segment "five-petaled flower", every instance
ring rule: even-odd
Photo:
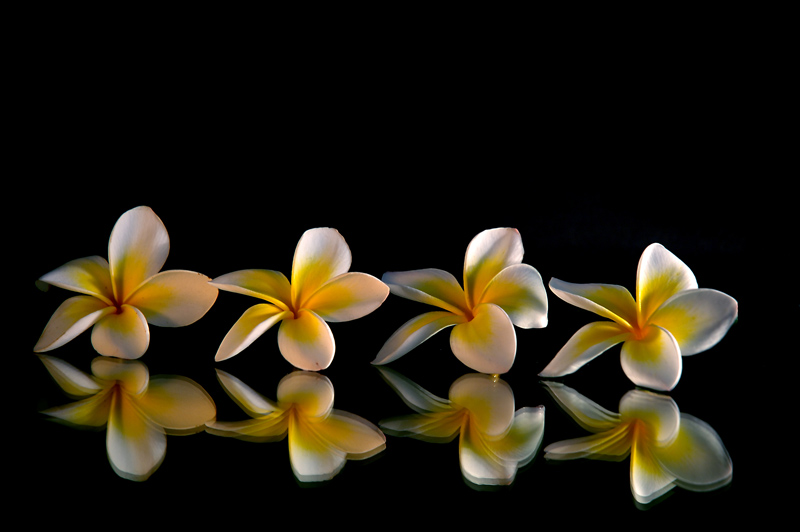
[[[720,341],[737,318],[738,302],[726,294],[712,289],[700,289],[693,273],[685,264],[660,244],[652,244],[646,248],[640,259],[637,273],[635,302],[628,290],[621,286],[605,284],[572,284],[553,278],[550,283],[551,290],[564,301],[612,320],[591,323],[579,329],[539,375],[546,377],[556,377],[572,373],[591,360],[616,344],[623,343],[621,350],[621,361],[624,372],[636,385],[664,391],[672,390],[678,382],[682,372],[682,356],[692,355],[708,349]]]
[[[207,282],[211,279],[201,274],[183,270],[160,271],[169,253],[169,238],[163,222],[149,207],[141,206],[125,212],[116,223],[109,238],[108,261],[99,256],[92,256],[71,261],[41,277],[40,281],[83,294],[69,298],[61,304],[50,319],[34,349],[37,353],[49,351],[65,344],[92,326],[91,342],[96,351],[103,355],[129,359],[139,358],[146,352],[150,341],[149,324],[166,327],[176,327],[188,325],[200,319],[215,302],[218,291]]]
[[[217,277],[210,283],[220,289],[252,296],[267,301],[246,310],[222,341],[214,359],[218,361],[225,360],[241,352],[276,323],[281,322],[278,334],[279,349],[286,360],[299,369],[315,371],[327,368],[332,361],[335,351],[334,338],[327,322],[349,321],[365,316],[379,307],[390,293],[388,287],[378,279],[365,273],[349,272],[352,260],[351,251],[339,232],[331,228],[316,228],[305,232],[298,243],[294,255],[290,282],[281,272],[270,270],[241,270]]]
[[[523,251],[521,236],[514,228],[498,228],[480,232],[469,244],[465,257],[463,275],[463,289],[452,274],[438,269],[428,269],[385,273],[381,279],[389,285],[392,293],[405,298],[437,306],[444,310],[427,312],[405,323],[385,342],[372,364],[385,364],[402,356],[441,330],[453,326],[450,338],[450,346],[456,357],[467,366],[476,371],[491,374],[505,373],[512,367],[516,353],[516,336],[514,325],[523,328],[541,328],[547,326],[547,295],[539,272],[531,266],[522,263]]]

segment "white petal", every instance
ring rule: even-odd
[[[96,323],[92,331],[92,344],[98,353],[105,356],[129,359],[135,359],[141,357],[146,351],[149,345],[150,335],[148,324],[143,314],[137,308],[124,304],[117,313],[109,313]]]
[[[333,228],[316,228],[305,232],[298,243],[294,256],[291,277],[292,300],[295,304],[295,308],[299,308],[306,299],[324,284],[335,277],[348,272],[351,265],[352,256],[349,248],[341,234]]]
[[[44,352],[60,347],[91,327],[105,316],[116,311],[115,307],[109,306],[104,302],[92,296],[75,296],[64,301],[52,315],[34,349],[35,352]]]
[[[637,272],[636,293],[636,299],[641,316],[646,320],[662,303],[675,294],[683,290],[696,289],[698,285],[695,277],[691,270],[679,259],[660,244],[655,243],[647,247],[640,258]]]
[[[421,413],[436,412],[444,412],[453,408],[449,400],[435,396],[412,381],[399,373],[389,368],[378,367],[378,369],[381,375],[407,405],[417,412]]]
[[[236,377],[217,368],[216,372],[218,379],[225,390],[239,405],[253,415],[263,415],[270,414],[278,408],[275,402],[265,397]]]
[[[561,349],[539,375],[543,377],[556,377],[571,374],[613,346],[622,342],[630,336],[629,332],[616,323],[603,321],[590,323],[584,326],[575,333]]]
[[[391,335],[372,362],[372,364],[385,364],[397,359],[410,351],[438,332],[448,327],[465,322],[465,317],[445,311],[434,311],[412,318]]]
[[[547,294],[540,274],[535,268],[526,264],[520,264],[506,267],[492,279],[480,299],[480,302],[493,303],[501,307],[509,316],[515,325],[524,328],[541,328],[546,326],[548,320],[547,316],[548,308]]]
[[[328,324],[313,312],[304,309],[294,319],[288,318],[282,321],[278,334],[278,342],[280,351],[284,358],[297,368],[310,371],[317,371],[325,369],[331,364],[335,353],[335,343],[333,335]]]
[[[252,306],[244,312],[224,338],[215,356],[216,361],[226,360],[240,353],[274,325],[292,314],[270,304],[265,303]]]
[[[382,281],[389,286],[392,294],[415,301],[435,306],[447,311],[461,315],[466,313],[466,301],[463,289],[453,275],[448,272],[438,269],[430,268],[425,269],[397,272],[386,272],[382,277]]]
[[[456,325],[451,333],[450,339],[451,349],[458,359],[473,370],[490,374],[500,374],[508,372],[513,364],[516,352],[516,335],[513,324],[507,314],[498,306],[491,304],[484,303],[474,309],[474,318],[469,322]]]
[[[627,340],[623,345],[621,351],[621,361],[624,372],[634,384],[660,391],[667,391],[672,390],[679,380],[682,372],[682,362],[680,349],[676,340],[668,331],[656,326],[650,326],[647,335],[640,340],[632,338]]]
[[[520,234],[515,228],[497,228],[484,231],[475,236],[468,246],[465,257],[464,270],[464,289],[470,307],[475,307],[486,286],[500,271],[509,266],[521,263],[524,251]]]
[[[587,398],[575,390],[560,383],[544,381],[543,384],[559,405],[580,425],[587,430],[596,433],[610,430],[619,425],[620,421],[620,415],[605,408]]]

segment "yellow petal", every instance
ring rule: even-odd
[[[372,364],[386,364],[404,355],[439,331],[457,324],[466,322],[466,317],[443,311],[435,311],[426,313],[411,319],[394,332],[382,347]]]
[[[649,503],[673,488],[675,478],[660,465],[653,455],[653,448],[648,444],[650,443],[646,437],[635,436],[631,451],[631,488],[634,498],[643,505]]]
[[[292,300],[295,309],[299,309],[309,296],[315,292],[325,283],[349,270],[352,258],[350,250],[342,236],[335,229],[327,228],[317,228],[305,232],[298,243],[293,260],[291,283],[292,293]]]
[[[696,279],[691,270],[679,259],[660,244],[652,244],[645,249],[640,259],[637,272],[636,293],[636,299],[642,319],[646,322],[654,311],[665,301],[682,290],[694,289],[698,287]]]
[[[524,253],[520,233],[514,228],[497,228],[480,232],[470,243],[465,256],[464,271],[464,288],[468,303],[471,308],[475,307],[489,282],[501,271],[509,266],[521,263]]]
[[[142,313],[134,307],[124,304],[117,313],[108,313],[99,321],[95,325],[92,332],[92,343],[97,352],[105,356],[133,359],[141,357],[146,351],[149,345],[150,334],[146,319]]]
[[[216,416],[216,408],[214,402],[208,393],[196,382],[185,377],[173,376],[155,376],[150,381],[147,392],[137,403],[153,422],[171,433],[183,434],[195,432],[203,427]]]
[[[215,361],[221,361],[233,357],[249,346],[258,338],[274,325],[292,314],[271,304],[265,303],[252,306],[244,312],[224,338],[215,356]]]
[[[621,286],[605,284],[577,284],[565,282],[553,277],[549,284],[551,290],[561,299],[571,304],[610,319],[631,330],[637,323],[636,303],[628,290]]]
[[[626,340],[631,335],[625,328],[614,322],[591,322],[577,331],[559,351],[547,366],[538,374],[543,377],[556,377],[571,374],[613,346]]]
[[[677,437],[680,425],[681,415],[676,403],[668,396],[654,393],[644,390],[635,389],[626,393],[620,401],[620,415],[623,421],[636,420],[643,423],[647,438],[653,445],[664,446],[670,443]]]
[[[149,279],[130,295],[125,303],[136,307],[143,313],[149,323],[159,326],[168,327],[178,327],[188,325],[196,321],[206,314],[216,300],[218,292],[217,288],[209,284],[209,278],[201,274],[188,271],[172,270],[159,273]]]
[[[39,280],[58,287],[96,297],[104,301],[107,305],[111,305],[113,300],[113,294],[109,266],[106,260],[98,256],[93,256],[71,261],[60,267],[42,276]]]
[[[408,299],[432,305],[462,316],[468,312],[464,292],[453,275],[445,271],[433,268],[400,272],[387,272],[382,277],[382,281],[389,286],[393,294]]]
[[[284,319],[279,329],[278,338],[279,349],[284,358],[297,368],[312,371],[317,371],[325,369],[329,366],[333,359],[335,351],[335,342],[331,331],[326,322],[310,311],[304,309],[293,319]]]
[[[513,364],[516,352],[516,336],[512,322],[506,313],[498,306],[491,304],[482,304],[474,309],[474,318],[469,322],[456,325],[451,332],[450,340],[451,348],[456,357],[473,370],[484,373],[493,374],[499,374],[508,372]]]
[[[300,371],[295,371],[282,378],[278,386],[277,395],[278,400],[281,405],[295,405],[305,418],[313,418],[325,417],[331,412],[334,398],[334,390],[331,381],[323,375],[316,373],[311,373]]]
[[[159,467],[165,456],[166,450],[166,436],[163,430],[154,423],[148,420],[134,404],[130,398],[123,393],[116,393],[112,405],[107,430],[107,453],[112,466],[119,475],[132,480],[141,481],[146,479]]]
[[[682,370],[682,361],[679,347],[674,337],[666,330],[654,325],[648,328],[645,336],[641,339],[629,338],[623,345],[621,351],[621,361],[624,372],[634,384],[660,391],[669,391],[676,385],[680,378]]]
[[[75,296],[64,301],[57,309],[48,322],[40,338],[34,348],[34,352],[45,352],[62,346],[95,324],[105,316],[116,311],[115,307],[107,305],[104,301],[90,296]]]
[[[347,459],[363,459],[373,456],[385,448],[386,438],[380,429],[365,419],[353,414],[334,409],[325,419],[313,425],[318,435],[325,440],[332,446],[346,453]]]
[[[515,415],[515,404],[513,392],[508,384],[504,381],[485,374],[467,374],[456,380],[450,387],[449,396],[452,403],[468,410],[470,414],[470,421],[484,434],[491,437],[497,437],[506,434],[510,428]]]
[[[293,416],[290,423],[288,440],[291,465],[295,475],[300,481],[307,482],[330,480],[343,468],[346,462],[346,453],[331,445],[317,434],[312,425],[300,416]]]
[[[320,318],[330,322],[339,322],[353,320],[364,316],[374,311],[382,304],[389,294],[389,288],[383,282],[368,274],[352,272],[343,274],[326,283],[318,290],[304,303],[305,307],[315,312]]]
[[[158,216],[148,207],[141,206],[130,210],[121,216],[113,228],[109,241],[109,261],[115,301],[124,301],[131,292],[145,280],[154,275],[163,267],[169,252],[169,239],[165,226]]]
[[[270,270],[241,270],[223,275],[214,279],[209,283],[221,290],[243,294],[262,299],[274,304],[285,310],[289,310],[291,301],[291,289],[289,281],[282,272]]]
[[[540,273],[534,268],[526,264],[520,264],[507,267],[497,274],[489,283],[479,301],[485,303],[492,303],[501,307],[509,316],[515,325],[524,328],[541,328],[547,326],[547,317],[548,305],[547,296]]]

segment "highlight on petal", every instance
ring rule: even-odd
[[[509,431],[515,415],[515,405],[514,396],[510,386],[504,381],[485,374],[467,374],[456,380],[450,387],[449,398],[453,404],[466,408],[470,413],[470,420],[482,434],[492,437],[500,437]]]
[[[216,417],[216,407],[212,398],[198,383],[188,378],[179,376],[159,376],[151,378],[146,395],[138,400],[138,405],[147,416],[159,426],[163,428],[170,434],[189,434],[197,432],[205,428],[205,424]]]
[[[670,391],[678,382],[682,372],[682,362],[680,349],[676,340],[668,331],[660,327],[653,325],[647,329],[645,336],[641,339],[629,339],[623,345],[621,351],[621,361],[623,370],[630,380],[637,385],[661,391]]]
[[[636,289],[636,299],[641,316],[646,320],[665,301],[680,291],[699,288],[696,279],[690,268],[660,244],[654,243],[647,247],[640,258],[637,272]]]
[[[654,456],[656,449],[649,443],[645,437],[637,437],[632,441],[630,470],[631,484],[631,490],[634,497],[640,504],[648,504],[673,488],[675,478],[662,468]]]
[[[568,283],[552,277],[549,285],[551,290],[561,299],[573,305],[610,319],[629,329],[637,325],[636,303],[628,290],[622,286],[596,283],[582,284]]]
[[[516,335],[513,324],[507,314],[498,306],[493,304],[483,303],[473,309],[474,315],[473,319],[468,322],[456,325],[451,332],[450,340],[451,348],[456,357],[473,370],[491,374],[500,374],[508,372],[513,364],[516,352]]]
[[[126,303],[139,309],[144,315],[148,322],[154,325],[166,327],[179,327],[191,324],[198,320],[207,313],[216,300],[218,293],[217,288],[209,284],[209,278],[204,275],[194,272],[178,270],[172,270],[159,273],[150,278],[130,295]]]
[[[679,344],[682,356],[689,356],[706,350],[712,347],[722,339],[738,316],[738,304],[736,300],[721,292],[709,289],[695,289],[678,293],[663,304],[652,314],[650,322],[669,331]]]
[[[137,309],[129,305],[122,305],[116,313],[108,313],[94,325],[92,332],[92,343],[96,351],[102,355],[127,359],[135,359],[141,357],[146,351],[149,345],[150,334],[147,322],[143,314]]]
[[[334,398],[334,389],[330,379],[318,373],[312,373],[301,371],[295,371],[282,378],[278,385],[277,396],[279,403],[285,405],[291,404],[298,408],[304,417],[323,418],[327,417],[332,409]]]
[[[294,254],[291,280],[292,300],[295,304],[304,301],[324,284],[335,277],[347,272],[351,265],[352,257],[351,252],[343,237],[337,230],[330,228],[317,228],[306,231],[301,237]]]
[[[263,416],[279,410],[278,405],[274,402],[253,389],[235,376],[221,370],[217,369],[216,372],[219,382],[231,398],[252,417]]]
[[[310,310],[301,310],[294,319],[283,319],[278,334],[278,342],[280,351],[284,358],[297,368],[312,371],[317,371],[325,369],[329,366],[333,359],[335,351],[335,342],[331,331],[327,323]]]
[[[502,308],[509,316],[515,325],[524,328],[542,328],[546,326],[548,320],[547,316],[548,308],[547,294],[540,274],[535,268],[526,264],[520,264],[507,267],[497,274],[489,283],[483,293],[479,298],[479,302],[496,304]]]
[[[112,305],[113,295],[109,265],[106,260],[98,256],[92,256],[71,261],[39,278],[40,281],[65,289],[93,296],[103,301],[108,305]]]
[[[444,311],[433,311],[418,316],[408,321],[392,334],[383,346],[372,363],[377,365],[388,363],[401,357],[441,330],[467,321],[465,317]]]
[[[247,295],[265,300],[285,310],[289,310],[291,299],[291,289],[289,281],[282,272],[270,270],[252,269],[232,272],[213,279],[209,283],[221,290]]]
[[[46,355],[37,355],[42,362],[49,373],[64,392],[69,396],[74,398],[90,396],[101,391],[102,387],[95,378],[61,359]]]
[[[669,444],[677,437],[681,421],[681,415],[677,405],[673,399],[668,396],[655,393],[644,390],[635,389],[626,393],[620,401],[619,409],[622,422],[627,422],[631,420],[636,420],[644,425],[649,445],[664,446]]]
[[[602,432],[610,430],[619,425],[621,421],[621,415],[611,411],[582,395],[572,388],[557,382],[543,381],[545,388],[566,413],[570,415],[581,427],[591,432]]]
[[[626,329],[614,322],[592,322],[579,329],[559,351],[547,366],[538,374],[543,377],[557,377],[573,373],[581,367],[615,345],[625,341],[631,335]]]
[[[166,450],[166,435],[163,429],[143,415],[126,394],[118,393],[113,398],[108,421],[106,444],[109,461],[117,474],[130,480],[141,481],[145,480],[156,471],[165,458]]]
[[[386,272],[382,277],[382,281],[390,287],[391,293],[404,298],[438,307],[456,314],[463,315],[467,313],[464,291],[454,276],[448,272],[438,269],[431,268],[425,269],[397,272]]]
[[[339,276],[326,283],[310,296],[303,306],[314,311],[322,319],[329,322],[340,322],[353,320],[364,316],[376,310],[385,300],[389,294],[389,287],[375,277],[364,273],[350,272]]]
[[[215,360],[219,362],[235,356],[249,346],[266,331],[286,317],[292,314],[266,302],[251,307],[244,312],[224,338],[215,356]]]
[[[335,409],[325,418],[324,422],[314,423],[313,426],[318,435],[333,447],[345,453],[346,458],[350,460],[361,460],[371,457],[385,449],[386,438],[382,431],[376,426],[362,417],[346,412]]]
[[[509,266],[521,263],[524,251],[520,234],[515,228],[497,228],[484,231],[475,236],[468,246],[465,257],[464,270],[464,290],[470,307],[475,307],[480,296],[488,284],[500,271]]]
[[[296,477],[303,482],[316,482],[329,480],[338,474],[345,465],[347,456],[345,452],[331,446],[315,432],[311,423],[304,419],[293,416],[290,420],[288,439],[291,466]]]
[[[149,207],[141,206],[125,212],[119,219],[112,230],[109,242],[109,261],[114,294],[116,301],[124,301],[130,293],[144,281],[154,275],[163,267],[169,252],[169,238],[163,222]]]
[[[444,399],[436,396],[423,388],[403,375],[389,368],[378,367],[381,376],[409,407],[419,413],[432,412],[442,412],[452,410],[453,406],[449,399]]]
[[[126,392],[136,396],[140,396],[145,393],[149,385],[150,376],[147,366],[140,362],[135,360],[129,360],[110,358],[101,356],[93,359],[91,363],[91,369],[93,374],[107,383],[121,383]]]
[[[60,347],[91,327],[104,317],[115,312],[115,307],[109,306],[104,302],[94,297],[81,295],[70,298],[61,303],[48,322],[40,338],[34,347],[34,352],[45,352]]]

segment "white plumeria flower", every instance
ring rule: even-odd
[[[279,349],[284,358],[297,368],[312,371],[322,370],[329,366],[335,354],[335,341],[327,322],[340,322],[353,320],[365,316],[379,307],[390,293],[388,287],[378,279],[365,273],[349,272],[352,259],[351,252],[340,232],[330,228],[316,228],[305,232],[298,243],[294,256],[290,282],[281,272],[270,270],[241,270],[214,278],[211,284],[222,290],[253,296],[267,302],[250,307],[234,325],[222,342],[215,356],[215,361],[222,361],[238,354],[274,325],[280,322],[278,337]]]
[[[670,397],[639,389],[629,391],[620,401],[619,413],[608,411],[570,388],[558,383],[545,382],[547,389],[565,410],[583,427],[594,434],[551,444],[545,448],[545,458],[555,460],[583,458],[618,461],[630,457],[630,479],[632,495],[639,503],[648,504],[677,486],[694,491],[707,491],[727,485],[732,480],[732,462],[718,434],[704,422],[680,411],[676,403]]]
[[[252,419],[230,422],[215,420],[207,424],[207,432],[214,434],[258,442],[277,441],[288,436],[290,463],[295,476],[302,482],[315,482],[329,480],[341,471],[347,460],[359,460],[369,458],[385,449],[385,436],[378,427],[356,415],[333,408],[334,390],[331,381],[317,372],[293,371],[279,382],[276,402],[263,396],[235,377],[217,369],[218,379],[226,391]]]
[[[388,369],[379,368],[383,377],[409,406],[418,413],[384,420],[378,424],[390,435],[405,436],[437,443],[448,442],[459,436],[459,455],[462,474],[470,482],[477,485],[510,485],[514,480],[518,469],[530,462],[541,444],[544,431],[544,406],[515,409],[514,395],[509,385],[499,378],[481,373],[463,375],[451,385],[448,399],[438,398],[401,375]]]
[[[659,243],[647,247],[640,259],[637,273],[635,301],[627,289],[621,286],[604,284],[572,284],[553,278],[550,282],[550,289],[564,301],[612,320],[591,323],[579,329],[540,374],[544,377],[557,377],[572,373],[614,345],[622,343],[621,354],[622,368],[630,380],[637,385],[663,391],[672,390],[680,379],[682,371],[682,357],[705,351],[719,342],[737,318],[739,305],[735,299],[719,291],[699,288],[694,275],[686,265]]]
[[[203,430],[206,423],[216,416],[216,408],[214,402],[201,386],[188,378],[169,376],[150,376],[147,367],[138,361],[99,357],[92,360],[90,375],[59,359],[45,355],[39,355],[46,368],[64,391],[72,397],[83,398],[76,402],[42,411],[49,416],[78,426],[99,427],[106,426],[106,444],[109,461],[118,475],[131,480],[142,481],[155,472],[165,459],[167,434],[192,434]]]
[[[183,270],[160,271],[166,260],[169,250],[169,238],[163,222],[149,207],[141,206],[125,212],[116,223],[109,238],[108,261],[98,255],[71,261],[41,277],[39,281],[83,294],[65,300],[51,317],[34,349],[35,352],[45,352],[61,346],[92,326],[91,342],[100,355],[131,359],[139,358],[146,352],[150,341],[149,324],[166,327],[176,327],[188,325],[200,319],[215,302],[219,290],[207,283],[210,279],[202,274]]]
[[[519,232],[512,228],[497,228],[481,232],[469,244],[465,258],[463,276],[463,289],[452,274],[438,269],[426,269],[401,272],[386,272],[382,278],[394,294],[408,299],[436,306],[444,310],[425,313],[407,322],[389,338],[374,360],[372,364],[386,364],[404,355],[439,331],[452,326],[450,341],[452,351],[459,360],[473,370],[489,374],[500,374],[511,370],[516,354],[516,340],[515,325],[522,328],[541,328],[547,326],[547,295],[539,272],[531,266],[522,263],[524,250]]]

